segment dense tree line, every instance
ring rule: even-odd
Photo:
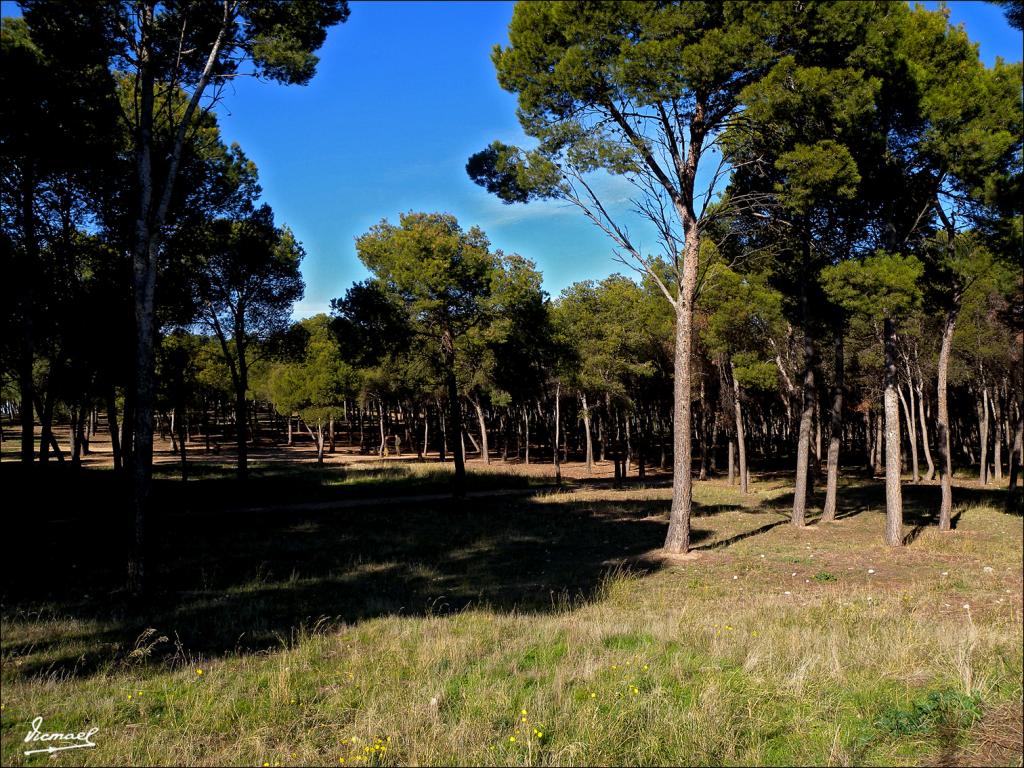
[[[613,462],[617,479],[671,470],[673,498],[666,549],[688,548],[692,479],[724,474],[746,493],[751,467],[794,474],[793,523],[802,527],[813,488],[824,485],[824,519],[836,516],[840,468],[887,478],[887,542],[902,543],[901,482],[939,479],[940,528],[951,526],[953,467],[971,467],[981,480],[1018,485],[1024,427],[1020,64],[982,65],[975,45],[943,15],[901,3],[522,3],[515,8],[507,47],[493,53],[500,84],[518,97],[519,116],[532,149],[495,143],[468,160],[469,177],[511,205],[550,197],[570,202],[608,235],[618,259],[633,272],[575,284],[550,298],[533,261],[494,249],[484,232],[441,212],[410,212],[378,224],[357,239],[357,254],[371,275],[332,302],[330,312],[290,324],[292,306],[302,295],[302,245],[259,199],[258,173],[240,147],[223,143],[212,107],[231,78],[246,75],[299,84],[312,77],[327,27],[348,17],[345,3],[52,3],[33,0],[2,27],[0,254],[11,289],[2,320],[3,413],[19,420],[22,462],[66,460],[53,425],[69,425],[71,463],[78,463],[96,429],[106,428],[134,521],[133,589],[142,589],[153,431],[169,435],[187,477],[189,442],[209,451],[233,441],[239,480],[246,479],[248,445],[310,440],[320,461],[339,446],[454,461],[454,493],[463,494],[466,455],[490,461],[551,462],[557,480],[564,461]],[[592,182],[595,172],[621,176],[634,186],[633,207],[659,234],[661,252],[648,253]]]

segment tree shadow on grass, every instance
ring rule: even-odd
[[[4,644],[4,654],[25,655],[14,668],[19,676],[56,673],[83,676],[127,658],[145,628],[170,639],[153,647],[152,657],[173,655],[175,639],[191,654],[209,656],[282,647],[306,627],[349,624],[388,615],[436,615],[480,606],[498,612],[551,612],[598,597],[609,574],[624,567],[643,574],[660,566],[641,562],[643,555],[663,543],[667,502],[623,499],[612,503],[492,497],[455,501],[405,502],[383,506],[295,512],[284,506],[247,513],[219,511],[209,497],[183,505],[175,485],[200,489],[218,499],[237,486],[232,480],[182,484],[167,479],[154,482],[148,575],[150,590],[143,602],[132,601],[122,588],[131,527],[118,478],[110,471],[65,472],[57,469],[22,479],[3,468],[8,497],[32,500],[8,505],[7,535],[19,545],[10,549],[2,565],[4,619],[16,622],[60,617],[87,620],[76,636]],[[243,491],[247,498],[292,496],[296,488],[254,478]],[[14,497],[17,482],[27,482]]]

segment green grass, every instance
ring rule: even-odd
[[[158,520],[154,595],[141,607],[116,590],[121,572],[107,563],[115,548],[90,554],[110,531],[61,527],[65,507],[49,527],[37,518],[19,532],[23,544],[41,533],[51,549],[5,560],[2,635],[2,762],[6,765],[41,764],[50,757],[24,757],[22,740],[34,715],[43,715],[48,731],[99,726],[95,748],[58,755],[61,764],[299,765],[482,764],[486,765],[617,764],[1020,764],[1022,519],[1002,511],[999,493],[961,490],[955,532],[940,535],[927,515],[933,488],[906,489],[909,546],[895,551],[883,546],[881,493],[870,483],[844,486],[839,522],[797,531],[785,522],[791,489],[778,478],[765,478],[745,497],[721,482],[696,483],[692,559],[660,556],[669,489],[590,489],[533,495],[315,512],[218,513],[209,500]],[[232,485],[210,477],[210,493],[225,498]],[[255,477],[254,498],[266,478]]]

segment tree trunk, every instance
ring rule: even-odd
[[[628,477],[631,467],[633,455],[633,446],[631,430],[631,421],[628,413],[624,413],[623,418],[625,433],[625,454],[624,471],[623,478]]]
[[[664,547],[666,552],[674,554],[687,553],[690,543],[690,521],[692,509],[692,462],[691,367],[693,306],[697,282],[699,250],[699,234],[695,220],[691,220],[690,211],[684,210],[685,239],[681,280],[676,300],[673,401],[673,488],[668,530]]]
[[[874,477],[882,476],[884,472],[884,404],[883,402],[883,414],[876,413],[874,420],[874,447],[873,462],[874,460],[873,473]]]
[[[729,361],[730,377],[732,381],[735,418],[735,426],[739,468],[739,475],[741,491],[744,495],[748,493],[748,486],[749,474],[747,470],[746,439],[742,415],[741,392],[739,384],[734,374],[731,360]]]
[[[585,445],[585,455],[586,471],[591,474],[593,470],[593,446],[591,432],[591,417],[585,393],[581,393],[582,416],[584,425]]]
[[[953,309],[949,311],[943,331],[938,362],[937,388],[936,446],[941,488],[941,498],[939,520],[939,529],[943,531],[951,531],[951,515],[952,501],[951,478],[952,474],[947,385],[951,348],[959,309],[958,300]]]
[[[1022,408],[1018,414],[1013,445],[1009,458],[1009,489],[1011,493],[1016,490],[1018,477],[1021,467],[1024,462],[1024,408]]]
[[[318,417],[317,422],[317,430],[315,433],[306,421],[305,424],[306,428],[314,442],[317,452],[317,464],[322,467],[323,463],[324,451],[326,442],[325,437],[323,419]]]
[[[834,359],[835,377],[832,392],[832,403],[830,415],[830,434],[827,463],[826,496],[821,521],[830,521],[835,520],[837,508],[837,500],[839,461],[843,425],[842,416],[844,377],[844,339],[842,329],[836,329],[834,345]]]
[[[183,416],[185,411],[180,407],[176,409],[176,422],[178,426],[179,434],[178,442],[180,455],[181,467],[181,478],[182,482],[187,482],[188,478],[188,471],[186,447],[186,422]]]
[[[40,446],[39,455],[41,464],[48,464],[51,440],[53,436],[52,429],[52,422],[54,406],[54,387],[52,381],[47,388],[45,393],[42,407],[39,409],[40,413],[41,429]]]
[[[478,400],[474,398],[473,402],[477,416],[481,436],[480,449],[480,453],[486,465],[490,465],[489,452],[489,448],[485,417],[482,407]]]
[[[930,450],[926,416],[923,398],[923,387],[916,385],[917,395],[917,401],[921,442],[925,458],[928,468],[925,479],[930,482],[934,477],[935,473],[935,467]]]
[[[554,464],[556,484],[561,485],[561,460],[559,447],[560,435],[560,382],[556,382],[554,414],[553,458]]]
[[[71,461],[72,466],[78,468],[81,462],[81,445],[79,429],[80,414],[85,405],[77,407],[72,406],[70,409],[69,432]]]
[[[524,406],[524,427],[525,431],[524,442],[524,463],[529,466],[530,463],[530,443],[529,420],[529,410],[527,406]]]
[[[891,319],[885,318],[884,323],[885,365],[885,385],[884,398],[885,420],[886,496],[886,518],[885,541],[890,546],[902,546],[902,525],[903,521],[901,483],[901,442],[896,371],[895,325]]]
[[[380,439],[380,443],[378,453],[381,458],[385,457],[387,452],[386,441],[385,419],[383,401],[378,398],[378,419]]]
[[[34,426],[35,420],[34,405],[36,397],[33,374],[34,351],[34,305],[33,296],[36,280],[35,271],[39,265],[39,251],[35,223],[34,200],[35,184],[33,167],[29,162],[22,175],[22,192],[21,197],[24,241],[27,253],[24,258],[18,260],[18,264],[24,269],[19,279],[18,302],[21,306],[20,329],[20,351],[18,365],[18,379],[20,403],[19,414],[21,425],[21,445],[20,456],[22,464],[32,464],[35,456],[34,441]]]
[[[903,410],[905,422],[908,424],[908,439],[910,444],[911,452],[912,483],[916,484],[920,481],[919,472],[919,466],[917,448],[915,419],[913,417],[913,394],[910,385],[908,385],[908,393],[911,399],[909,404],[903,393],[902,387],[897,383],[896,387],[898,398]]]
[[[815,349],[809,327],[804,332],[804,360],[803,403],[800,419],[797,452],[797,461],[792,520],[792,525],[798,528],[804,527],[806,514],[807,500],[811,490],[811,479],[809,475],[809,461],[812,425],[816,398],[814,370]]]
[[[993,389],[993,395],[989,401],[991,411],[993,419],[993,478],[998,484],[1002,479],[1002,442],[1003,438],[1002,429],[1002,408],[1000,396],[1000,389],[998,386]]]
[[[983,382],[982,389],[981,398],[978,402],[979,432],[979,441],[980,445],[979,482],[984,485],[988,483],[988,440],[989,424],[988,413],[989,409],[988,398],[988,387]]]
[[[735,451],[735,440],[731,437],[728,441],[728,447],[727,451],[728,455],[728,484],[731,485],[735,484],[735,459],[734,455]]]
[[[238,354],[238,380],[236,384],[235,420],[236,424],[237,464],[237,480],[244,482],[247,478],[247,443],[248,403],[246,397],[246,393],[248,386],[247,373],[248,373],[245,347],[240,335],[240,329],[236,329],[235,343]]]
[[[421,457],[425,457],[428,452],[429,440],[429,409],[427,408],[424,413],[423,436],[422,450]]]
[[[465,456],[461,437],[463,432],[462,416],[455,369],[456,359],[453,339],[450,332],[445,330],[443,340],[443,350],[445,355],[446,381],[451,426],[449,433],[453,436],[452,444],[454,457],[453,496],[461,499],[465,494]]]
[[[113,465],[115,470],[120,470],[122,467],[122,459],[117,418],[116,401],[116,396],[113,386],[110,386],[106,399],[108,430],[110,435]]]

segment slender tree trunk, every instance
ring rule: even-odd
[[[235,410],[237,457],[237,480],[244,482],[247,478],[247,446],[248,404],[246,397],[246,392],[248,388],[248,373],[245,344],[242,329],[236,327],[235,334],[235,344],[238,355]]]
[[[910,387],[908,384],[908,393],[911,399],[909,403],[903,393],[902,387],[897,383],[896,391],[897,389],[898,398],[903,410],[905,422],[908,424],[908,439],[910,444],[911,452],[912,483],[916,484],[920,481],[917,447],[915,420],[913,417],[913,395]]]
[[[53,382],[47,388],[44,396],[42,407],[38,409],[40,410],[41,431],[39,453],[41,465],[49,462],[50,447],[50,443],[52,435],[52,422],[54,405]]]
[[[872,425],[872,410],[869,406],[863,413],[864,428],[865,467],[865,471],[873,473],[874,457],[874,443]]]
[[[820,472],[820,468],[822,457],[822,443],[823,441],[822,434],[820,399],[815,398],[814,413],[814,432],[815,436],[814,443],[814,462],[811,468],[812,477],[817,478]]]
[[[1024,464],[1024,407],[1018,411],[1018,417],[1015,430],[1013,445],[1009,458],[1009,490],[1012,492],[1016,490],[1018,478],[1022,464]]]
[[[386,441],[385,418],[383,401],[378,398],[378,419],[380,442],[378,453],[381,458],[385,457],[387,453]]]
[[[731,361],[729,361],[730,377],[732,381],[735,422],[736,440],[738,455],[740,487],[743,494],[748,494],[748,487],[749,475],[747,466],[746,439],[742,414],[741,391],[738,381],[735,377]]]
[[[84,406],[75,407],[73,405],[70,409],[69,433],[71,461],[72,466],[76,468],[80,467],[81,459],[81,442],[79,436],[78,426],[80,417],[80,411]]]
[[[730,486],[735,484],[735,459],[734,455],[735,451],[735,441],[731,436],[728,442],[728,482]]]
[[[989,401],[993,422],[993,478],[998,484],[1002,479],[1002,442],[1003,438],[1002,429],[1002,410],[1000,389],[998,386],[993,389],[993,395]]]
[[[554,410],[554,427],[553,450],[553,456],[556,484],[561,485],[561,460],[559,447],[560,435],[560,382],[556,382],[556,386]]]
[[[673,488],[668,530],[664,547],[666,552],[674,554],[687,553],[690,543],[690,521],[692,509],[692,459],[691,368],[693,306],[697,282],[699,250],[699,235],[696,225],[688,210],[684,210],[685,238],[682,272],[676,303],[676,314],[673,395]]]
[[[324,423],[322,418],[317,418],[317,429],[315,433],[308,423],[309,422],[305,422],[306,429],[314,443],[317,451],[317,462],[318,466],[323,466],[323,461],[326,441],[325,436]]]
[[[901,546],[903,541],[902,528],[903,520],[901,482],[901,441],[898,397],[896,391],[897,384],[896,363],[896,338],[894,322],[887,317],[884,322],[885,358],[885,385],[884,398],[885,420],[886,496],[886,518],[885,541],[890,546]]]
[[[809,323],[804,322],[807,327],[804,334],[804,362],[805,366],[803,386],[803,403],[800,420],[797,453],[797,462],[792,525],[801,529],[805,524],[807,501],[810,491],[809,460],[812,424],[816,397],[814,373],[815,348],[810,334]],[[806,304],[806,297],[801,300]]]
[[[18,365],[18,379],[20,403],[19,414],[21,425],[21,442],[20,459],[23,464],[32,464],[35,456],[34,441],[34,425],[35,421],[34,404],[36,397],[33,374],[34,350],[34,291],[39,260],[39,254],[34,207],[35,191],[34,170],[30,162],[23,171],[21,196],[24,244],[26,248],[26,256],[18,261],[21,273],[18,283],[17,298],[21,306],[20,319],[20,345]]]
[[[442,464],[446,461],[447,447],[447,427],[444,408],[441,405],[440,399],[437,399],[437,406],[438,424],[440,433],[439,456],[439,460]]]
[[[980,449],[979,480],[983,485],[988,483],[988,440],[989,424],[988,413],[989,409],[988,398],[988,387],[983,382],[981,396],[978,402],[979,436]]]
[[[479,450],[486,466],[490,464],[488,438],[484,413],[480,402],[474,397],[473,402],[477,416],[481,437],[480,447]]]
[[[843,424],[842,416],[844,379],[845,375],[844,364],[844,339],[842,330],[837,328],[834,343],[834,360],[835,376],[832,392],[832,403],[830,415],[830,434],[827,463],[826,494],[821,521],[832,521],[836,518],[839,463]]]
[[[873,476],[878,477],[884,475],[884,401],[882,414],[876,413],[874,423],[875,427],[874,432],[874,461]]]
[[[593,470],[593,446],[591,432],[591,417],[585,393],[581,393],[581,401],[585,440],[585,455],[586,471],[591,474]]]
[[[951,531],[951,520],[952,498],[951,479],[952,475],[947,383],[951,348],[959,310],[959,299],[948,313],[943,332],[938,363],[937,392],[936,444],[941,486],[941,498],[939,520],[939,529],[943,531]]]
[[[700,418],[700,431],[701,457],[698,480],[706,482],[708,475],[709,429],[708,409],[706,399],[706,388],[704,377],[701,377],[699,390]]]
[[[530,464],[530,442],[529,419],[529,411],[528,407],[524,405],[524,427],[525,431],[524,442],[524,455],[525,457],[524,462],[527,466]]]
[[[422,457],[425,457],[428,452],[429,442],[429,413],[425,411],[424,417],[423,432]]]
[[[454,340],[447,329],[444,333],[443,350],[445,355],[446,381],[451,426],[449,432],[453,436],[452,444],[454,456],[453,497],[462,498],[465,494],[465,456],[462,442],[463,426],[455,369],[456,357],[454,346]]]
[[[935,476],[935,466],[933,461],[929,444],[929,439],[925,409],[923,398],[923,387],[917,386],[917,401],[921,441],[925,458],[928,468],[925,479],[930,482]]]
[[[91,453],[90,446],[90,439],[93,433],[91,429],[94,408],[83,402],[82,407],[79,412],[79,416],[77,432],[77,441],[80,446],[81,454],[87,456]]]
[[[631,467],[633,455],[633,447],[631,429],[631,421],[628,413],[623,413],[623,419],[625,434],[625,455],[624,472],[623,477],[628,477]]]
[[[179,432],[179,437],[178,442],[181,465],[181,478],[182,482],[187,482],[188,478],[188,470],[186,446],[186,421],[184,417],[184,409],[179,406],[176,410],[176,421]]]

